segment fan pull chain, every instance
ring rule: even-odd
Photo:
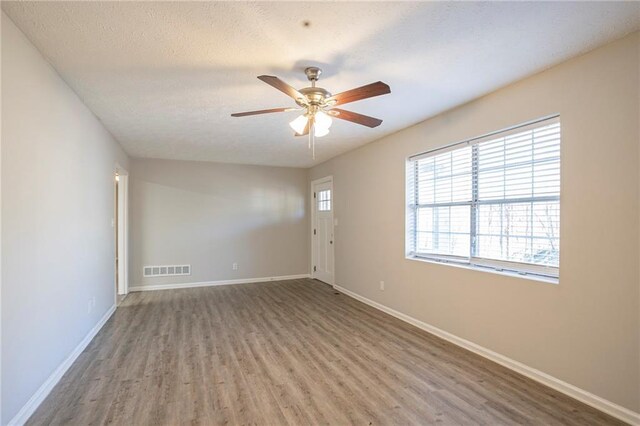
[[[315,121],[313,117],[310,118],[309,131],[309,137],[308,141],[309,145],[309,149],[312,150],[312,159],[316,160],[315,159]]]
[[[310,147],[312,151],[312,159],[316,160],[315,159],[315,121],[312,121],[310,130],[309,134],[310,140]]]

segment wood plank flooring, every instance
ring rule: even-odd
[[[137,293],[130,294],[28,422],[32,425],[57,424],[90,425],[110,424],[129,425],[230,424],[339,424],[401,424],[486,425],[519,424],[554,425],[621,424],[616,420],[585,405],[335,291],[331,287],[310,279],[276,282]]]

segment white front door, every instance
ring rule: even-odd
[[[332,285],[334,284],[334,231],[333,210],[334,206],[333,187],[331,179],[322,179],[312,184],[313,200],[312,247],[312,277]]]

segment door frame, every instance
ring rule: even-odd
[[[118,257],[118,266],[116,288],[116,302],[118,295],[126,295],[128,292],[128,246],[129,241],[128,236],[129,232],[128,227],[128,202],[129,174],[127,170],[116,164],[114,176],[116,173],[118,177],[117,183],[118,187],[117,211],[114,213],[118,216],[114,223],[117,223],[117,228],[114,233],[117,232],[117,239],[118,243],[116,248],[116,252]]]
[[[331,184],[331,224],[334,243],[335,241],[335,192],[332,175],[327,176],[311,181],[310,186],[310,200],[311,214],[310,233],[311,249],[310,272],[310,277],[315,279],[315,271],[313,270],[315,259],[315,251],[314,234],[316,215],[316,203],[314,195],[314,187],[319,184],[330,182]],[[335,244],[332,244],[330,252],[331,254],[333,267],[331,277],[331,285],[335,285]]]

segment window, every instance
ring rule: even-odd
[[[560,186],[560,122],[557,116],[410,157],[407,166],[407,257],[459,263],[520,273],[557,277],[559,264]]]
[[[324,190],[318,191],[317,195],[318,211],[330,211],[331,209],[331,189],[326,189],[328,190]]]

